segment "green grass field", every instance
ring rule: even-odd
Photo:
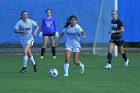
[[[52,59],[51,55],[45,56],[47,57],[42,60],[40,59],[38,55],[34,56],[36,61],[38,65],[38,72],[33,72],[32,66],[30,62],[28,62],[27,68],[27,72],[25,73],[19,73],[20,68],[21,70],[22,60],[22,55],[0,55],[0,93],[139,93],[140,91],[140,54],[128,54],[128,57],[130,61],[129,68],[125,69],[123,66],[123,61],[121,57],[113,58],[113,62],[112,69],[107,70],[102,68],[104,65],[106,61],[106,57],[104,56],[95,56],[91,54],[89,55],[80,54],[80,59],[85,65],[85,72],[82,76],[79,71],[79,68],[73,64],[71,59],[69,77],[63,77],[63,73],[64,55],[58,55],[56,60]],[[53,78],[48,75],[48,73],[51,68],[55,68],[58,69],[59,73],[58,77]]]

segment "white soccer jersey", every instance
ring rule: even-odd
[[[68,27],[63,29],[63,32],[66,33],[67,36],[65,37],[67,38],[66,43],[66,47],[73,48],[81,48],[80,41],[80,35],[83,30],[80,26],[81,25],[76,24],[74,27],[68,26]]]
[[[31,36],[32,34],[32,27],[37,25],[37,22],[34,21],[30,19],[29,20],[28,18],[26,23],[22,21],[22,19],[18,21],[15,26],[15,29],[20,30],[26,30],[26,33],[21,33],[20,36],[22,38],[27,38]]]
[[[20,41],[23,47],[25,47],[27,43],[32,43],[30,44],[33,45],[34,37],[33,39],[32,31],[32,27],[37,25],[37,22],[34,21],[30,19],[27,19],[27,22],[23,22],[22,19],[18,21],[15,26],[15,29],[19,30],[23,30],[27,31],[24,33],[20,33]],[[30,42],[30,41],[31,41],[32,42]]]

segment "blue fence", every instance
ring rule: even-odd
[[[78,18],[78,22],[81,26],[86,32],[87,34],[87,38],[81,42],[92,43],[94,40],[95,32],[97,24],[100,5],[101,0],[55,0],[0,0],[0,12],[1,10],[0,19],[0,35],[1,39],[0,40],[0,44],[5,43],[19,43],[19,35],[14,33],[13,31],[15,24],[18,20],[20,18],[20,14],[22,10],[27,10],[29,13],[29,18],[30,18],[38,22],[39,25],[41,25],[41,19],[45,16],[45,12],[46,8],[51,8],[53,11],[53,15],[55,18],[57,22],[57,27],[59,32],[61,32],[66,21],[68,16],[69,16],[72,14],[76,15]],[[139,32],[138,34],[139,30],[138,28],[140,25],[140,17],[139,19],[140,14],[139,12],[140,6],[138,5],[140,1],[138,0],[119,0],[119,18],[123,20],[125,29],[124,36],[125,41],[130,42],[138,42],[140,41]],[[38,37],[36,37],[35,40],[36,43],[41,43],[42,41],[42,39]],[[64,37],[61,42],[63,42],[65,41]],[[109,5],[108,8],[110,5],[109,3]]]

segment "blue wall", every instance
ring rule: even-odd
[[[126,42],[140,42],[140,36],[139,32],[140,34],[140,28],[139,30],[140,24],[140,7],[139,3],[140,5],[140,0],[119,0],[119,10],[118,8],[119,12],[119,16],[122,20],[124,24],[125,30],[124,35],[123,33],[124,39]]]
[[[45,16],[45,12],[46,8],[51,8],[53,11],[53,15],[56,19],[57,23],[58,31],[61,32],[68,16],[69,16],[72,14],[76,15],[78,18],[78,22],[81,26],[86,32],[87,34],[87,38],[81,42],[93,42],[94,40],[95,33],[97,22],[100,6],[100,2],[101,0],[57,0],[0,0],[0,12],[1,10],[0,19],[0,43],[19,43],[19,35],[14,33],[13,34],[13,29],[16,23],[20,17],[20,14],[22,10],[27,10],[29,13],[29,18],[30,18],[38,22],[39,25],[41,25],[41,19]],[[119,17],[123,20],[125,28],[124,39],[128,42],[138,42],[140,41],[139,32],[138,34],[139,29],[138,28],[140,25],[139,13],[140,7],[138,2],[140,2],[139,0],[119,0]],[[38,37],[36,37],[35,40],[36,43],[41,43],[42,41],[42,39]],[[61,42],[65,42],[65,38],[63,38]],[[110,3],[108,7],[111,5]]]

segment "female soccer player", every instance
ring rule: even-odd
[[[128,64],[129,60],[127,58],[126,54],[123,49],[123,45],[124,41],[123,42],[122,32],[124,32],[124,29],[122,21],[118,18],[118,12],[115,10],[114,10],[111,12],[113,20],[112,18],[111,23],[112,26],[109,32],[111,35],[110,41],[108,49],[107,61],[108,61],[107,65],[103,68],[107,69],[111,69],[112,54],[114,47],[116,44],[118,47],[119,53],[121,54],[123,59],[124,59],[124,66],[127,67],[128,67]]]
[[[65,57],[64,70],[64,76],[68,76],[69,67],[69,63],[72,52],[73,54],[73,60],[74,64],[78,65],[80,68],[80,72],[83,73],[84,73],[84,66],[78,59],[80,51],[81,46],[80,43],[80,34],[82,34],[82,38],[85,38],[86,36],[85,32],[84,32],[80,26],[81,25],[79,25],[76,23],[77,19],[77,17],[73,15],[69,17],[69,22],[67,23],[66,24],[64,27],[63,31],[60,35],[58,39],[58,43],[57,41],[56,46],[57,46],[60,40],[64,34],[68,35],[65,37],[67,38],[66,41],[65,47],[66,45],[65,51],[66,49],[65,53]]]
[[[54,54],[56,54],[55,47],[55,36],[58,37],[58,33],[56,29],[56,22],[54,18],[52,16],[52,10],[51,9],[47,9],[46,12],[46,17],[42,19],[42,26],[40,34],[39,33],[40,37],[41,37],[43,33],[43,46],[41,50],[41,57],[39,58],[43,58],[47,44],[49,38],[50,39],[50,43],[52,47],[51,50],[52,48],[52,54],[54,59],[56,59],[56,55]]]
[[[22,73],[26,72],[26,67],[28,58],[28,56],[33,65],[34,71],[35,72],[37,72],[36,64],[33,57],[31,50],[32,49],[30,49],[34,42],[34,37],[35,37],[37,32],[39,28],[40,27],[36,24],[38,23],[30,19],[28,19],[28,15],[27,11],[22,11],[21,15],[21,19],[16,23],[14,30],[15,33],[20,33],[20,42],[24,50],[23,65],[22,69],[19,71]],[[34,32],[32,34],[32,27],[35,26],[36,28]]]

